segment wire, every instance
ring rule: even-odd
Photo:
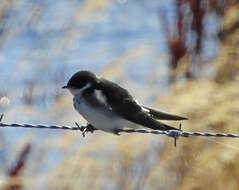
[[[174,146],[176,146],[176,142],[179,137],[201,136],[208,137],[220,137],[235,138],[239,138],[238,134],[223,133],[219,133],[203,132],[205,133],[199,132],[187,132],[182,130],[181,128],[181,124],[180,122],[179,129],[180,130],[167,130],[163,131],[159,130],[136,129],[117,129],[114,134],[125,133],[147,133],[159,135],[166,135],[170,137],[174,138]],[[93,125],[88,124],[84,126],[80,126],[77,122],[76,124],[75,122],[76,126],[69,126],[49,125],[45,125],[41,124],[37,125],[29,124],[24,124],[14,123],[10,124],[4,123],[1,122],[3,118],[3,114],[1,114],[0,119],[0,127],[6,128],[7,127],[13,127],[18,128],[16,127],[25,128],[38,128],[53,129],[72,130],[79,130],[82,132],[83,138],[87,132],[89,132],[93,133],[97,129],[92,126]]]

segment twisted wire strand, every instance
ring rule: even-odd
[[[118,128],[117,133],[145,133],[165,135],[169,136],[174,138],[174,144],[176,147],[176,141],[180,136],[185,137],[195,136],[214,137],[222,137],[235,138],[239,138],[239,134],[222,133],[200,132],[188,132],[181,130],[181,123],[179,126],[179,130],[170,130],[164,131],[158,130],[138,129],[119,129]],[[14,123],[10,124],[4,123],[1,122],[3,115],[0,116],[0,127],[6,128],[7,127],[11,127],[30,128],[40,128],[53,129],[72,130],[80,130],[82,133],[83,137],[85,137],[86,132],[92,132],[98,129],[95,129],[89,128],[89,124],[84,126],[80,126],[77,122],[76,124],[75,122],[76,126],[69,126],[49,125],[45,125],[41,124],[37,125],[29,124],[24,124]]]
[[[82,129],[77,126],[73,127],[69,126],[65,126],[51,125],[45,125],[41,124],[37,125],[30,124],[26,124],[12,123],[13,124],[0,123],[0,127],[4,127],[2,128],[8,127],[23,128],[38,128],[53,129],[71,130],[80,130]]]
[[[171,130],[163,131],[157,130],[137,129],[118,129],[117,132],[122,133],[120,132],[131,133],[143,133],[160,134],[174,137],[175,135],[178,136],[186,137],[193,136],[197,136],[216,137],[224,137],[235,138],[239,138],[239,135],[237,134],[218,133],[204,132],[205,133],[199,132],[188,132],[181,130]],[[4,123],[0,123],[0,127],[6,128],[6,127],[25,128],[40,128],[53,129],[72,130],[78,130],[82,131],[87,127],[85,126],[69,126],[49,125],[45,125],[41,124],[37,125],[29,124],[24,124],[14,123],[10,124]]]

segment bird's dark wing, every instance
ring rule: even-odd
[[[102,91],[102,92],[106,98],[107,103],[109,104],[112,110],[113,111],[125,119],[143,126],[149,128],[156,130],[177,130],[177,129],[170,126],[162,123],[156,120],[152,117],[151,116],[149,112],[148,112],[139,105],[129,93],[127,90],[112,82],[101,78],[101,82],[98,84],[97,88]]]
[[[171,114],[163,112],[161,112],[152,108],[145,106],[141,106],[144,108],[148,110],[150,115],[156,119],[163,120],[187,120],[187,118]]]

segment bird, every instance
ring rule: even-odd
[[[89,123],[92,128],[96,130],[100,130],[118,135],[120,130],[127,128],[148,128],[154,130],[179,130],[157,120],[187,120],[187,118],[159,111],[153,108],[140,104],[126,89],[111,81],[97,76],[97,75],[92,72],[85,70],[81,70],[83,71],[76,72],[69,80],[66,85],[61,88],[69,90],[73,97],[73,105],[76,111],[83,116],[84,119]]]

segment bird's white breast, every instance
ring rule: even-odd
[[[109,109],[99,107],[95,107],[88,103],[85,99],[80,97],[81,96],[74,96],[73,100],[75,109],[91,124],[95,127],[102,130],[109,132],[111,132],[115,129],[120,129],[124,127],[127,123],[127,121],[122,118],[118,116]]]

